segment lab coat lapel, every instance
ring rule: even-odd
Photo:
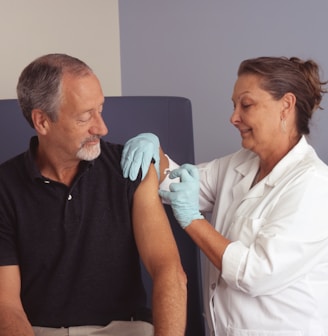
[[[243,163],[236,167],[235,169],[242,177],[233,189],[233,193],[234,199],[239,200],[241,202],[246,199],[255,198],[263,196],[267,189],[265,188],[273,188],[285,174],[287,170],[292,169],[297,165],[299,161],[303,159],[308,150],[308,145],[304,135],[297,145],[279,162],[277,164],[268,176],[252,188],[251,187],[259,166],[259,158],[255,157],[250,160]]]
[[[252,159],[241,164],[235,168],[236,172],[242,176],[239,181],[233,188],[233,198],[236,200],[242,201],[242,199],[252,197],[259,197],[263,194],[263,190],[258,190],[260,188],[254,188],[250,189],[259,167],[259,158],[257,157],[252,158]],[[255,192],[254,189],[257,189]]]

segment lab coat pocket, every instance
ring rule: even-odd
[[[234,328],[230,326],[228,326],[227,331],[227,336],[300,336],[304,335],[301,331],[297,330],[254,330]]]
[[[265,223],[265,218],[250,218],[239,216],[240,217],[234,216],[230,229],[230,231],[227,238],[233,241],[240,240],[244,245],[249,247],[256,237],[259,231]]]

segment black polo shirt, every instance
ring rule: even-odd
[[[31,139],[30,150],[0,165],[0,265],[20,265],[22,283],[21,296],[24,308],[32,325],[52,327],[87,325],[105,325],[123,314],[131,314],[145,306],[145,294],[140,274],[139,257],[134,239],[131,221],[131,208],[134,193],[140,182],[140,174],[136,182],[123,178],[120,165],[122,146],[101,141],[101,155],[95,160],[91,162],[82,161],[77,176],[70,187],[41,176],[33,160],[33,152],[37,145],[37,137]]]

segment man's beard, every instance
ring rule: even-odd
[[[77,154],[77,158],[81,160],[90,161],[94,160],[95,159],[100,155],[101,151],[100,142],[94,145],[90,145],[86,143],[88,143],[88,141],[93,141],[95,138],[98,139],[100,138],[98,136],[94,136],[85,140],[82,144],[81,148],[78,150]]]

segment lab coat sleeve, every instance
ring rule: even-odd
[[[197,165],[198,171],[199,169],[200,185],[199,200],[200,210],[204,212],[213,212],[214,205],[217,200],[219,194],[218,189],[220,189],[220,176],[222,179],[222,175],[220,175],[221,164],[222,160],[216,158],[215,160]]]
[[[259,229],[254,235],[254,239],[249,244],[241,239],[232,242],[227,248],[223,256],[222,267],[222,276],[229,286],[234,289],[243,291],[251,296],[270,295],[282,290],[294,282],[307,275],[314,267],[321,267],[328,271],[328,218],[327,214],[328,198],[328,181],[327,176],[319,176],[314,173],[310,172],[299,178],[295,178],[292,182],[285,184],[271,201],[263,206],[261,219],[248,219],[244,221],[245,229],[251,223],[252,227],[258,225]]]

